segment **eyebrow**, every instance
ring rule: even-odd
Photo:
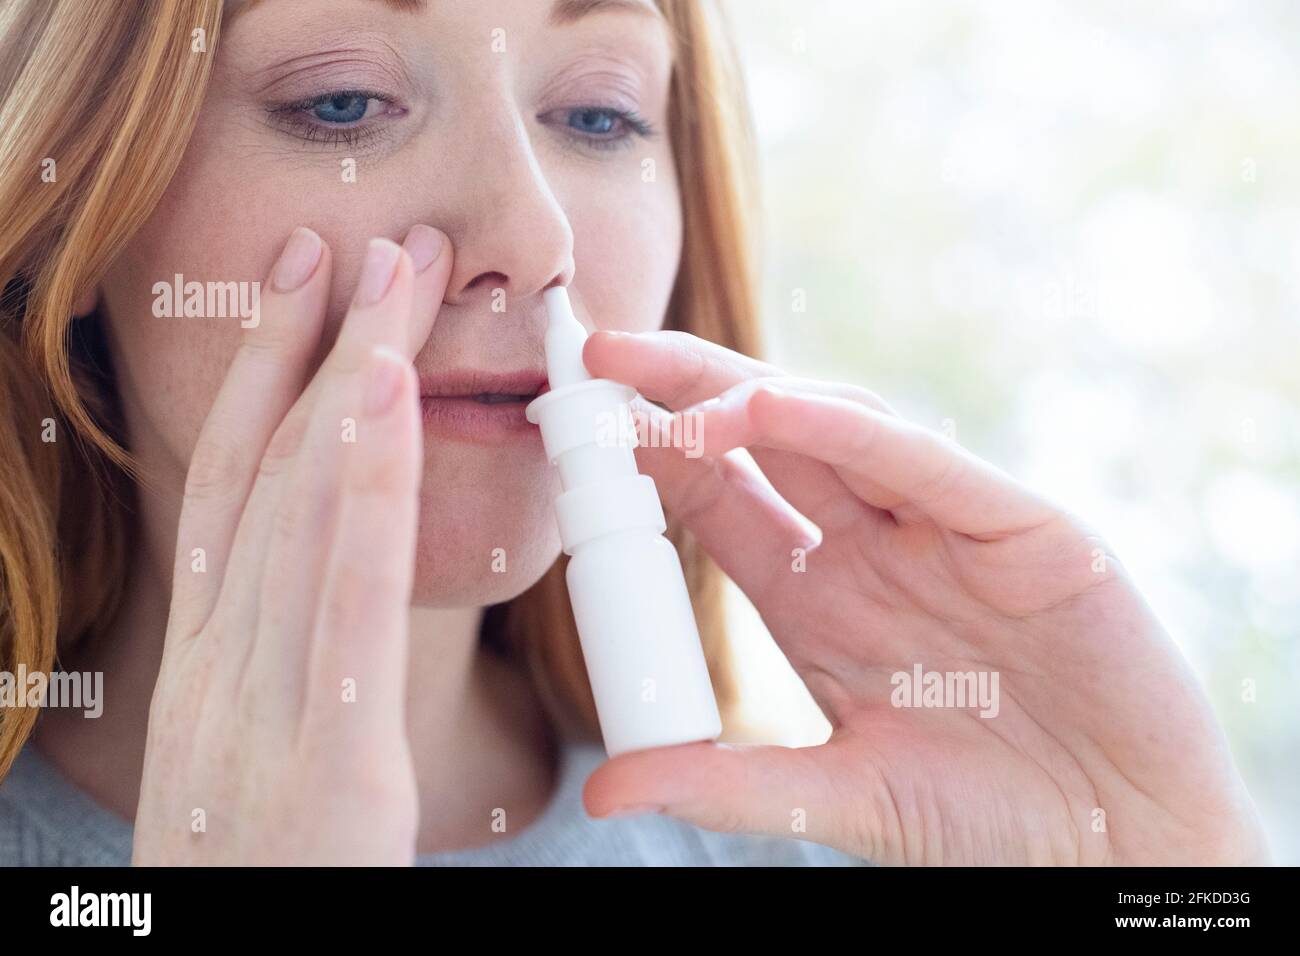
[[[227,25],[254,5],[258,0],[225,0],[225,8],[224,19]],[[420,13],[424,11],[428,4],[427,0],[381,0],[386,5],[400,12]]]
[[[548,19],[552,26],[565,26],[573,24],[589,16],[601,13],[618,12],[631,13],[662,20],[662,15],[657,6],[649,0],[555,0]],[[428,0],[380,0],[386,5],[399,11],[417,13],[427,9]],[[227,23],[251,6],[254,0],[227,0]]]
[[[548,20],[552,26],[563,26],[570,25],[590,15],[608,12],[626,12],[662,20],[662,15],[656,6],[648,0],[555,0]]]

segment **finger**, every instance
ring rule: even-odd
[[[875,496],[879,488],[898,496],[943,527],[975,537],[994,538],[1036,527],[1058,515],[1056,508],[990,464],[940,434],[856,402],[837,397],[790,390],[770,382],[758,381],[739,384],[712,403],[686,410],[700,413],[711,453],[752,444],[806,455],[834,467],[849,487],[879,509],[890,505]]]
[[[250,496],[245,519],[247,529],[240,543],[251,558],[244,569],[247,580],[260,579],[275,517],[285,498],[286,476],[298,454],[323,395],[331,390],[339,392],[339,381],[361,369],[373,347],[386,346],[411,359],[429,336],[445,292],[453,261],[451,245],[445,234],[419,223],[410,229],[402,246],[407,265],[399,265],[396,245],[385,239],[371,241],[351,305],[327,359],[275,434],[261,466],[261,478]],[[284,503],[288,522],[311,503],[324,503],[338,483],[337,468],[311,466],[297,478],[297,500]],[[354,413],[339,414],[335,401],[335,412],[323,417],[322,440],[337,445],[346,439],[347,419],[355,420]],[[296,600],[309,600],[309,595],[299,595]],[[409,282],[409,272],[415,273],[413,282]],[[371,299],[382,292],[379,302]]]
[[[691,457],[678,448],[639,444],[635,452],[639,470],[653,478],[666,513],[682,523],[725,573],[749,594],[761,594],[775,577],[788,572],[798,549],[809,550],[817,544],[819,534],[779,495],[752,459],[742,451],[714,457]],[[647,436],[673,434],[672,414],[641,399],[634,400],[634,418],[645,419]]]
[[[676,410],[713,398],[742,381],[786,376],[776,367],[684,332],[619,333],[602,330],[590,336],[584,350],[584,360],[590,373],[630,384],[646,397]],[[833,532],[862,518],[862,499],[851,493],[832,469],[814,460],[769,449],[751,449],[751,454],[777,491],[820,528]],[[878,395],[854,385],[799,379],[810,389],[862,402],[892,414],[897,414]]]
[[[301,227],[290,235],[260,294],[258,323],[244,330],[242,342],[198,438],[189,467],[179,523],[173,578],[172,625],[167,636],[196,634],[211,613],[224,576],[239,519],[256,477],[259,461],[275,429],[300,392],[321,335],[331,275],[330,252],[315,232]]]
[[[872,845],[878,845],[883,820],[873,807],[882,805],[872,791],[881,789],[871,768],[858,768],[854,776],[863,781],[861,789],[847,805],[844,792],[828,777],[826,767],[835,765],[827,756],[833,745],[806,748],[700,743],[633,752],[609,760],[594,772],[584,787],[584,803],[591,816],[606,817],[641,807],[643,812],[664,813],[711,831],[738,832],[806,839],[865,856]],[[845,814],[852,814],[851,826],[846,826]]]
[[[868,519],[879,518],[878,511],[902,505],[905,498],[867,478],[861,478],[856,490],[848,485],[836,469],[817,459],[775,448],[753,446],[748,449],[775,489],[801,513],[824,531],[834,533]],[[853,385],[782,376],[770,378],[752,378],[733,385],[731,389],[768,382],[794,392],[831,396],[858,403],[894,416],[895,412],[868,390]],[[707,431],[699,411],[706,403],[700,403],[674,415],[672,434],[664,444],[668,447],[685,447],[687,439],[678,437],[679,432],[694,429],[702,454],[725,454],[730,446],[717,447]]]
[[[338,514],[345,459],[361,440],[361,421],[365,374],[375,347],[407,359],[385,342],[373,343],[370,354],[361,352],[367,331],[390,340],[408,341],[403,323],[410,324],[415,285],[411,256],[385,239],[372,242],[340,340],[318,376],[321,386],[302,433],[277,434],[262,469],[263,479],[253,491],[245,518],[248,526],[246,555],[248,566],[236,570],[256,595],[259,608],[257,638],[250,647],[252,680],[269,684],[279,716],[300,713],[310,650],[310,636]]]
[[[452,259],[450,242],[443,233],[426,224],[416,224],[409,229],[400,247],[409,256],[411,273],[415,278],[411,302],[419,304],[419,309],[394,310],[372,307],[382,300],[391,283],[391,274],[372,266],[376,249],[383,250],[384,263],[395,263],[397,244],[387,239],[373,239],[369,244],[350,309],[328,358],[354,368],[364,365],[374,347],[383,346],[411,359],[428,338],[450,274]],[[362,321],[352,321],[352,312],[365,309]]]
[[[642,333],[599,330],[588,336],[583,353],[584,365],[593,376],[612,379],[630,385],[647,398],[677,410],[713,397],[738,382],[750,378],[779,376],[785,374],[777,367],[684,332],[670,330]]]
[[[443,299],[453,264],[452,246],[446,235],[426,224],[416,224],[408,230],[401,247],[410,257],[415,277],[415,288],[411,311],[401,314],[388,311],[369,315],[364,322],[351,322],[346,316],[326,359],[356,367],[374,346],[383,345],[412,359],[428,339]],[[329,384],[329,377],[317,374],[289,413],[294,420],[287,422],[286,430],[289,434],[301,436],[321,390]],[[350,315],[362,291],[360,285],[364,275],[359,280],[349,311]],[[368,256],[374,243],[367,247]],[[382,247],[391,250],[391,243]]]
[[[584,362],[592,375],[616,380],[635,387],[643,396],[677,410],[708,400],[743,381],[759,378],[788,377],[775,365],[752,358],[691,334],[672,330],[642,333],[634,333],[600,330],[590,335],[584,348]],[[879,395],[855,385],[798,378],[809,390],[855,399],[889,414],[898,414]]]
[[[403,242],[403,247],[411,257],[415,275],[413,302],[406,344],[397,351],[412,361],[428,341],[445,296],[454,263],[454,251],[448,236],[426,224],[417,224],[409,230]]]
[[[418,522],[420,481],[423,460],[418,385],[411,363],[395,352],[380,347],[372,356],[367,372],[357,443],[350,449],[327,573],[313,630],[306,723],[308,730],[328,730],[331,746],[355,734],[359,743],[372,744],[376,734],[402,734],[410,603]]]

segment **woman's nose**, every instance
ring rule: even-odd
[[[470,305],[480,297],[496,311],[507,309],[511,300],[534,295],[553,284],[569,282],[573,272],[573,233],[567,217],[536,158],[529,136],[521,121],[496,126],[470,144],[462,142],[461,175],[453,178],[455,196],[444,195],[448,214],[440,219],[457,253],[445,300],[452,305]]]

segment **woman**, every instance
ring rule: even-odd
[[[1105,544],[1082,524],[959,447],[905,421],[863,387],[796,379],[758,360],[744,223],[746,130],[728,50],[713,6],[692,0],[511,0],[463,5],[369,0],[156,0],[125,11],[113,0],[16,0],[3,24],[0,278],[4,284],[1,546],[5,669],[103,674],[103,716],[90,721],[70,707],[5,712],[0,739],[0,853],[5,863],[1248,863],[1267,857],[1259,824],[1216,720],[1177,651]],[[706,455],[641,447],[683,549],[715,685],[725,707],[731,695],[716,599],[718,566],[744,589],[834,728],[824,746],[800,749],[692,744],[603,759],[559,574],[553,475],[521,407],[543,384],[541,291],[565,284],[594,333],[583,356],[589,368],[699,422]],[[920,672],[992,678],[997,706],[980,710],[899,690]]]

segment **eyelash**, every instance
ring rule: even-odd
[[[564,131],[572,138],[587,147],[599,150],[613,150],[631,146],[633,136],[650,139],[657,135],[656,129],[644,118],[634,111],[610,107],[590,106],[580,106],[553,111],[570,116],[575,114],[590,113],[604,114],[616,122],[624,124],[629,131],[617,136],[592,136],[583,134],[566,125]],[[538,116],[539,120],[544,120],[549,113]]]
[[[331,91],[297,101],[271,106],[267,111],[274,121],[302,139],[312,143],[322,143],[332,146],[353,146],[380,133],[363,125],[346,126],[311,119],[310,114],[324,104],[339,98],[365,98],[368,110],[370,100],[374,100],[391,108],[393,100],[385,95],[369,90],[350,89]],[[590,136],[565,127],[571,138],[590,148],[601,150],[612,150],[630,145],[632,136],[648,139],[657,136],[657,131],[651,123],[634,111],[602,106],[578,106],[539,115],[539,121],[554,113],[570,115],[585,113],[604,114],[627,127],[629,131],[617,136]]]
[[[368,107],[372,99],[388,107],[392,107],[393,99],[374,91],[355,89],[331,91],[301,100],[277,105],[268,109],[268,113],[274,121],[287,128],[296,135],[310,143],[324,143],[331,146],[345,145],[352,146],[375,135],[379,131],[363,126],[347,126],[327,123],[309,118],[312,111],[337,98],[365,98]]]

